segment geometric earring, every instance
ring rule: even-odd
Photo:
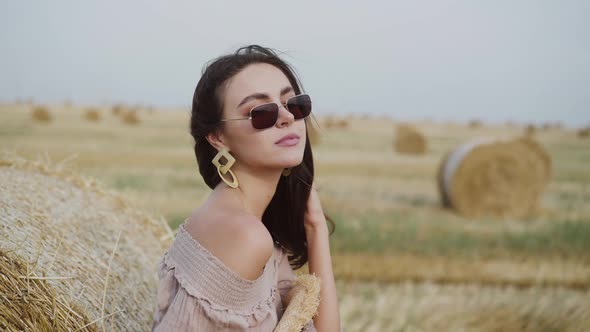
[[[234,173],[230,169],[235,162],[235,158],[230,154],[226,147],[223,147],[216,155],[212,161],[212,163],[216,166],[218,173],[220,177],[226,184],[232,188],[238,188],[238,180]],[[226,179],[222,176],[229,172],[232,178],[231,182]],[[222,165],[220,162],[221,157],[224,157],[227,161],[225,165]]]

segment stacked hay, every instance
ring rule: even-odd
[[[578,130],[577,135],[580,138],[585,138],[590,137],[590,127],[586,127],[588,128],[585,128]]]
[[[443,205],[454,209],[459,213],[467,217],[491,216],[506,217],[521,217],[533,215],[537,211],[539,200],[550,178],[551,168],[551,159],[543,147],[530,138],[519,138],[505,141],[494,139],[479,139],[460,145],[445,156],[440,165],[438,177],[439,190]]]
[[[473,120],[469,122],[468,127],[474,129],[479,128],[483,126],[482,122],[478,120]]]
[[[129,110],[122,115],[122,119],[123,123],[130,125],[135,125],[139,124],[140,120],[135,110]]]
[[[114,331],[145,331],[150,329],[157,286],[156,263],[169,245],[172,233],[163,220],[157,221],[129,206],[124,199],[101,189],[95,182],[79,177],[56,166],[14,158],[2,157],[0,161],[0,263],[0,331],[95,331],[100,329]]]
[[[396,127],[395,131],[394,146],[394,150],[399,153],[408,154],[422,154],[426,152],[427,146],[427,142],[425,137],[415,128],[407,124],[401,124]]]
[[[114,116],[118,116],[122,114],[123,114],[124,110],[124,106],[119,104],[117,104],[112,107],[112,113]]]
[[[534,135],[537,130],[537,129],[534,124],[530,124],[525,127],[525,136],[530,137]]]
[[[52,117],[51,114],[47,108],[42,106],[38,106],[33,108],[32,113],[32,118],[35,122],[48,123],[52,121]]]
[[[84,118],[88,121],[92,122],[96,122],[100,120],[100,114],[98,110],[90,108],[91,109],[87,109],[84,115]]]

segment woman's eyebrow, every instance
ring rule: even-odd
[[[264,93],[255,93],[246,97],[240,102],[236,108],[240,107],[246,103],[252,100],[259,99],[270,99],[269,95],[268,95]],[[293,89],[290,85],[281,89],[280,94],[282,96],[293,91]]]

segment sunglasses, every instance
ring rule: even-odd
[[[272,127],[276,122],[278,118],[279,106],[277,103],[265,103],[253,107],[250,111],[250,116],[246,118],[223,119],[220,121],[243,120],[251,120],[254,128],[259,129],[264,129]],[[311,100],[309,95],[305,94],[300,94],[288,99],[283,105],[289,112],[293,114],[295,120],[306,118],[311,112]]]

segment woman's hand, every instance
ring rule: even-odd
[[[311,188],[309,198],[307,202],[307,210],[304,217],[304,224],[306,231],[315,230],[320,229],[324,227],[327,229],[326,219],[320,202],[319,196],[316,189],[315,181],[314,181]]]

